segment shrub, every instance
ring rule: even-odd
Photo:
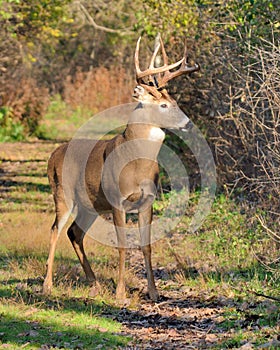
[[[18,122],[14,123],[10,115],[11,113],[10,109],[6,107],[2,107],[1,109],[0,107],[0,142],[13,141],[20,141],[24,139],[24,129],[22,125]]]
[[[30,135],[35,134],[37,128],[42,117],[45,112],[49,102],[49,96],[48,91],[46,88],[38,86],[37,82],[31,77],[27,77],[21,76],[16,82],[14,81],[7,85],[5,91],[2,95],[2,105],[8,107],[10,111],[10,116],[15,124],[21,124],[24,128],[25,134]]]
[[[218,165],[222,181],[226,182],[248,195],[247,199],[256,203],[258,207],[271,214],[274,219],[279,220],[280,173],[280,126],[279,122],[280,112],[280,93],[279,89],[280,79],[280,47],[272,43],[264,43],[264,45],[256,48],[251,51],[248,59],[249,63],[245,69],[236,70],[236,85],[229,88],[228,99],[228,113],[216,118],[216,152]]]

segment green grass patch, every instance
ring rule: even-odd
[[[11,142],[20,141],[24,139],[25,139],[24,127],[19,122],[12,119],[12,110],[8,107],[2,106],[4,107],[0,107],[0,142],[6,142],[13,141]]]
[[[63,140],[67,140],[71,139],[79,127],[83,125],[86,121],[92,117],[93,112],[85,109],[79,108],[74,110],[63,101],[60,95],[55,95],[52,99],[47,111],[39,125],[36,135],[38,138],[46,140],[52,140],[56,139]]]
[[[84,284],[76,284],[68,278],[64,285],[60,282],[50,297],[41,294],[42,280],[46,256],[33,253],[28,255],[23,248],[13,253],[1,251],[0,268],[0,348],[17,349],[21,347],[28,349],[57,348],[68,349],[113,349],[127,344],[130,339],[121,334],[121,324],[113,320],[117,310],[100,301],[87,298],[88,290]],[[111,317],[102,316],[106,314]]]
[[[120,335],[120,324],[99,315],[102,311],[102,307],[98,307],[93,303],[89,302],[85,307],[80,301],[62,303],[61,301],[54,307],[51,302],[47,300],[27,305],[25,304],[24,299],[19,300],[19,295],[14,299],[9,301],[4,304],[0,305],[0,321],[1,327],[0,340],[2,344],[8,344],[10,349],[17,349],[23,346],[27,349],[39,349],[43,346],[51,348],[76,349],[93,349],[97,347],[110,349],[126,345],[129,339]]]
[[[233,200],[226,198],[223,194],[216,197],[210,214],[196,233],[186,233],[197,202],[198,193],[192,194],[190,207],[186,210],[191,214],[183,217],[181,222],[176,229],[176,233],[181,235],[180,246],[171,236],[170,256],[176,259],[181,269],[184,278],[178,277],[181,282],[189,286],[202,286],[218,294],[222,291],[239,298],[250,297],[252,292],[256,292],[279,297],[280,283],[277,272],[277,267],[269,269],[260,261],[265,254],[277,255],[277,245],[260,226],[256,221],[249,224],[247,214]]]
[[[39,125],[36,135],[39,139],[48,140],[69,140],[76,135],[76,133],[86,122],[90,121],[89,124],[92,130],[92,134],[89,135],[89,130],[87,126],[87,137],[94,139],[103,138],[104,134],[109,134],[104,138],[111,138],[117,134],[119,125],[119,119],[113,119],[114,115],[108,114],[108,119],[104,111],[101,116],[98,115],[98,111],[93,111],[82,107],[72,108],[63,101],[60,95],[55,95],[52,100],[47,111]]]

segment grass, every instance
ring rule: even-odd
[[[114,114],[106,111],[101,114],[98,114],[98,110],[95,111],[80,107],[73,109],[63,101],[59,95],[53,96],[53,98],[46,114],[41,122],[36,134],[40,139],[51,140],[70,140],[83,125],[89,121],[92,132],[95,132],[90,136],[94,139],[102,138],[106,134],[108,130],[112,130],[109,137],[111,137],[117,132],[113,129],[120,127],[120,120],[114,117]]]
[[[54,281],[58,284],[51,297],[41,295],[42,279],[45,268],[47,245],[46,239],[41,242],[39,236],[35,237],[32,233],[26,232],[25,237],[16,241],[12,241],[2,235],[0,250],[0,279],[1,283],[0,292],[0,322],[1,326],[0,339],[0,348],[18,349],[23,346],[27,349],[38,349],[45,345],[46,348],[57,347],[67,349],[83,349],[106,348],[110,349],[126,345],[130,339],[120,334],[121,324],[101,315],[109,311],[112,316],[115,310],[100,301],[87,298],[88,289],[79,279],[79,273],[75,273],[73,280],[69,274],[69,265],[73,265],[74,256],[65,242],[61,242],[57,255],[57,262],[63,275]],[[19,231],[13,236],[20,237]]]
[[[171,238],[170,243],[171,247],[170,254],[174,256],[183,270],[186,285],[202,284],[207,288],[218,291],[228,289],[229,293],[233,294],[237,297],[249,297],[253,291],[260,292],[264,294],[279,296],[280,282],[276,274],[264,267],[256,258],[256,256],[261,256],[264,252],[265,247],[269,247],[269,252],[271,256],[276,255],[278,250],[277,243],[273,242],[261,229],[257,224],[248,225],[247,217],[234,202],[220,194],[215,200],[212,211],[202,226],[196,234],[184,235],[184,229],[190,221],[188,217],[184,217],[178,230],[184,237],[181,241],[179,246],[176,245],[176,241]]]
[[[79,305],[79,302],[63,304],[63,302],[59,303],[58,306],[50,306],[44,299],[44,302],[30,305],[26,305],[24,298],[20,295],[15,298],[15,302],[0,306],[1,318],[1,337],[2,347],[6,347],[10,349],[17,349],[22,346],[27,349],[50,348],[84,349],[105,348],[111,349],[126,344],[128,340],[117,334],[120,330],[120,325],[114,322],[99,316],[97,307],[89,303],[87,307]],[[20,298],[21,306],[16,298]]]
[[[59,94],[53,97],[46,114],[43,119],[37,132],[40,139],[52,139],[67,140],[74,135],[78,128],[89,119],[93,116],[93,112],[91,111],[79,108],[73,111],[61,98]]]
[[[54,294],[50,297],[43,296],[41,292],[49,241],[49,229],[54,218],[52,197],[48,185],[46,174],[46,162],[52,150],[58,146],[56,142],[1,144],[0,149],[1,166],[0,257],[0,348],[16,349],[20,348],[33,349],[57,347],[67,349],[85,349],[125,347],[131,339],[121,333],[121,324],[114,320],[114,316],[119,310],[115,302],[117,251],[87,238],[85,243],[90,261],[94,268],[102,288],[100,297],[94,300],[88,297],[88,288],[76,256],[63,230],[56,253],[54,282],[55,282]],[[261,260],[265,255],[277,256],[278,247],[255,221],[249,220],[245,209],[223,194],[217,196],[211,213],[196,234],[188,234],[187,229],[200,193],[193,193],[191,197],[187,214],[169,237],[156,242],[153,248],[153,262],[155,269],[165,273],[157,281],[159,288],[162,292],[178,291],[184,295],[197,297],[206,305],[215,299],[224,304],[224,312],[219,327],[226,335],[225,341],[215,347],[221,349],[239,347],[251,340],[258,346],[279,335],[279,303],[255,296],[255,292],[270,296],[279,297],[280,284],[276,273],[262,265],[256,256]],[[140,303],[143,296],[139,282],[139,277],[133,267],[127,269],[127,281],[131,296],[131,310]],[[160,212],[168,200],[168,196],[163,195],[160,201],[155,204],[155,209]],[[66,130],[65,137],[69,134],[70,130]],[[49,120],[55,119],[54,113]],[[133,257],[133,250],[129,255]]]
[[[114,316],[114,307],[107,306],[102,300],[93,300],[88,298],[88,289],[69,243],[64,236],[60,242],[56,257],[57,273],[55,279],[55,287],[51,298],[41,295],[42,277],[45,272],[45,265],[48,247],[48,235],[43,233],[50,231],[47,223],[52,217],[48,214],[41,214],[38,223],[33,215],[26,212],[15,217],[14,213],[8,213],[4,220],[4,224],[1,228],[0,261],[0,348],[17,349],[21,347],[28,349],[40,349],[43,345],[47,348],[84,349],[106,348],[111,349],[126,345],[130,339],[120,334],[121,324],[102,314],[109,313]],[[5,224],[13,219],[12,225],[13,233],[10,229],[5,230]],[[29,217],[30,221],[23,220],[23,215]],[[26,232],[22,231],[21,227],[29,227]],[[10,240],[12,234],[14,239]]]

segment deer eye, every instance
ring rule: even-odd
[[[164,103],[159,106],[162,108],[167,108],[169,106],[165,103]]]

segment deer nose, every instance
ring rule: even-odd
[[[181,130],[185,132],[191,130],[193,127],[193,123],[190,121],[189,121],[184,125],[186,126],[180,127],[180,131]]]

